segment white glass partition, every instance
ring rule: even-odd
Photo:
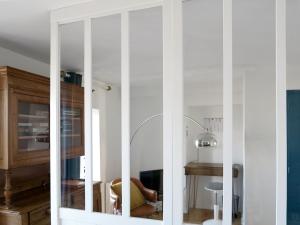
[[[64,224],[112,224],[179,225],[183,223],[203,223],[212,218],[214,207],[216,215],[225,225],[246,223],[257,224],[276,224],[276,141],[276,107],[275,59],[275,36],[274,3],[266,2],[258,3],[273,12],[265,16],[263,9],[252,7],[253,14],[232,13],[232,1],[183,1],[183,12],[180,1],[171,0],[159,1],[116,1],[90,2],[58,10],[52,14],[51,111],[51,134],[54,139],[51,143],[51,168],[58,168],[57,176],[52,176],[52,221]],[[144,188],[152,189],[157,195],[156,205],[149,204],[142,190],[142,203],[153,207],[152,213],[135,216],[132,212],[133,192],[130,177],[138,178]],[[202,165],[211,172],[198,179],[187,176],[187,165],[191,162]],[[247,42],[239,41],[248,36],[260,37],[269,36],[268,42]],[[150,173],[160,184],[160,188],[141,180]],[[116,197],[112,192],[112,180],[118,180],[118,199],[113,203],[109,202]],[[67,85],[59,82],[60,69],[65,72],[71,84]],[[241,30],[243,23],[258,24],[254,30]],[[242,12],[240,2],[233,5],[234,12]],[[232,48],[232,16],[233,24],[236,49]],[[234,52],[234,71],[232,71],[232,49]],[[195,217],[191,216],[190,205],[195,211]],[[76,85],[65,92],[65,86]],[[79,86],[80,74],[84,85]],[[264,199],[261,205],[257,195]],[[185,18],[181,22],[182,11]],[[254,13],[257,20],[252,21]],[[266,25],[259,24],[262,20]],[[67,147],[73,151],[67,152]],[[119,214],[114,216],[104,214]]]

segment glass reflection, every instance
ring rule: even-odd
[[[131,195],[130,199],[131,203],[131,216],[159,220],[163,220],[163,119],[162,115],[163,111],[163,92],[162,43],[162,7],[149,8],[149,9],[130,12],[130,39],[131,53],[130,58],[131,62],[130,87],[130,122],[131,132],[130,153]]]
[[[121,16],[119,14],[115,15],[98,18],[92,20],[92,47],[93,51],[92,60],[92,105],[93,109],[92,112],[93,168],[93,180],[94,186],[93,191],[94,211],[109,214],[120,215],[122,212],[122,185],[121,178],[122,174],[121,169],[122,165],[121,150]]]
[[[223,85],[222,72],[222,2],[218,1],[184,1],[183,6],[183,39],[184,69],[183,73],[184,79],[184,130],[183,134],[184,141],[183,154],[185,167],[183,176],[185,180],[185,184],[183,188],[184,209],[183,222],[190,224],[222,224],[223,198],[223,96],[222,89]],[[201,29],[195,29],[195,27],[201,27]]]
[[[84,89],[82,84],[83,70],[83,22],[77,22],[60,26],[61,32],[61,111],[60,117],[61,121],[60,127],[61,139],[61,203],[63,207],[79,209],[85,209],[85,177],[84,146]]]

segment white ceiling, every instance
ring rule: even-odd
[[[72,4],[87,1],[61,0],[8,0],[0,2],[1,13],[0,18],[0,46],[4,47],[44,62],[49,62],[49,14],[50,10]],[[191,77],[194,82],[198,73],[208,76],[221,70],[222,54],[222,0],[189,0],[184,3],[184,65],[187,77]],[[234,63],[238,68],[275,65],[275,0],[235,0],[233,4],[233,23]],[[156,80],[161,78],[162,66],[162,41],[161,10],[157,8],[131,14],[131,63],[134,82],[147,82]],[[93,50],[94,54],[93,69],[95,76],[102,80],[114,83],[119,82],[120,66],[120,16],[107,17],[93,22],[94,29],[93,38]],[[82,71],[82,23],[63,26],[62,62],[64,69]],[[300,0],[290,0],[287,8],[288,22],[288,59],[290,64],[297,65],[297,61],[300,57],[300,49],[298,42],[300,38]]]
[[[1,11],[0,16],[0,46],[7,48],[22,54],[45,62],[49,62],[50,34],[50,10],[63,7],[82,2],[86,2],[89,0],[0,0],[0,7]]]

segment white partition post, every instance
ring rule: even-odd
[[[121,15],[121,84],[122,82],[121,93],[122,97],[121,98],[122,104],[121,102],[122,126],[122,187],[122,216],[126,217],[130,217],[130,58],[129,35],[129,15],[128,11],[124,11]]]
[[[182,49],[182,1],[174,0],[165,0],[163,7],[163,42],[164,46],[163,53],[163,108],[163,120],[164,152],[163,156],[164,172],[164,224],[167,225],[176,224],[181,225],[183,222],[183,180],[182,176],[175,176],[183,173],[183,153],[182,149],[183,145],[183,74]]]
[[[233,97],[232,90],[233,86],[232,84],[233,80],[232,47],[232,0],[223,0],[223,115],[224,119],[223,142],[223,161],[224,167],[223,176],[223,191],[224,195],[223,202],[223,225],[232,225],[232,145],[233,131],[232,133],[233,121],[232,117],[233,111]]]
[[[92,63],[91,28],[91,19],[87,18],[84,22],[84,124],[85,138],[84,142],[85,144],[85,158],[86,162],[85,165],[86,169],[85,178],[85,209],[88,213],[93,211],[93,196],[92,165],[93,162],[92,157]]]
[[[51,77],[50,82],[50,115],[51,113],[50,122],[50,137],[51,135],[50,144],[50,156],[51,196],[51,224],[58,225],[60,224],[59,215],[59,208],[61,204],[61,184],[60,180],[61,178],[60,174],[61,170],[60,165],[60,109],[60,31],[58,23],[51,21],[51,58],[50,73]]]
[[[286,99],[286,0],[276,0],[276,225],[286,225],[287,221],[287,115],[286,108],[287,110]]]

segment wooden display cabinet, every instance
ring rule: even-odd
[[[50,119],[49,92],[50,82],[48,77],[41,76],[10,67],[0,67],[0,170],[2,170],[0,177],[3,188],[1,189],[5,199],[4,204],[6,208],[11,208],[13,198],[12,195],[32,189],[35,185],[38,187],[49,182],[50,142]],[[79,86],[61,82],[61,141],[62,159],[71,158],[84,155],[84,119],[83,88]],[[24,180],[15,178],[20,170],[27,171],[27,174],[22,174],[28,178]],[[41,165],[45,165],[43,170],[36,170]],[[38,180],[42,172],[45,177]],[[44,180],[47,176],[47,181]]]
[[[0,135],[0,169],[6,170],[26,166],[31,166],[50,162],[50,129],[49,82],[49,78],[44,77],[9,67],[0,67]],[[84,126],[83,121],[83,88],[76,85],[61,83],[61,120],[62,154],[69,158],[77,156],[83,155],[84,138],[83,133]]]

